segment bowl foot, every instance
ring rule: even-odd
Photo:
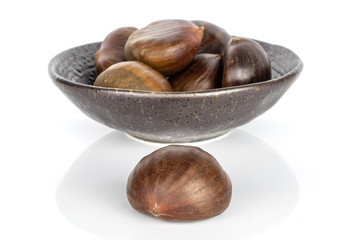
[[[198,136],[174,136],[154,135],[149,135],[134,133],[126,133],[126,135],[137,140],[154,143],[162,143],[166,144],[177,143],[184,143],[197,142],[209,140],[213,140],[214,139],[222,136],[229,132],[229,130],[209,134],[205,134]]]

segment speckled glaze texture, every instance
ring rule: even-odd
[[[96,78],[94,59],[94,53],[100,48],[100,43],[92,43],[70,49],[59,54],[52,59],[49,64],[49,74],[56,86],[83,112],[91,118],[107,126],[127,133],[137,138],[149,141],[166,143],[199,141],[213,138],[221,135],[252,120],[272,107],[294,82],[302,70],[303,64],[299,57],[290,50],[283,47],[258,41],[263,47],[270,58],[272,69],[272,80],[240,86],[223,88],[197,92],[179,92],[171,93],[136,91],[98,87],[92,85]]]

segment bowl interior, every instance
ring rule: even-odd
[[[73,48],[63,52],[53,59],[50,65],[50,74],[55,74],[57,78],[77,84],[84,85],[93,85],[97,75],[95,68],[94,57],[95,52],[99,49],[101,42],[98,42]],[[256,41],[260,43],[267,53],[271,62],[272,72],[272,79],[276,79],[280,78],[293,70],[301,64],[301,60],[291,51],[283,47],[259,41]],[[215,89],[210,91],[218,90],[220,89]],[[61,64],[57,64],[60,62],[61,60]]]

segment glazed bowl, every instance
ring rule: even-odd
[[[280,46],[258,41],[263,47],[270,58],[272,69],[272,80],[240,86],[231,87],[195,92],[154,92],[107,88],[92,85],[97,77],[94,60],[94,53],[100,48],[100,42],[88,44],[69,49],[55,56],[49,63],[49,75],[57,87],[84,113],[91,118],[107,126],[126,133],[136,138],[149,141],[166,143],[183,142],[192,142],[210,139],[224,134],[254,119],[271,108],[291,86],[302,71],[303,65],[299,57],[289,49]]]

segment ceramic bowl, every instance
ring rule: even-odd
[[[167,93],[139,91],[98,87],[92,85],[97,77],[94,62],[94,54],[99,48],[101,42],[88,44],[69,49],[55,56],[49,63],[49,74],[56,86],[84,113],[91,118],[109,127],[125,132],[132,136],[143,140],[166,143],[199,141],[213,138],[221,135],[254,119],[272,107],[294,82],[302,70],[303,64],[299,57],[290,50],[280,46],[258,41],[263,47],[269,56],[272,68],[272,80],[247,85],[194,92],[177,92]]]

